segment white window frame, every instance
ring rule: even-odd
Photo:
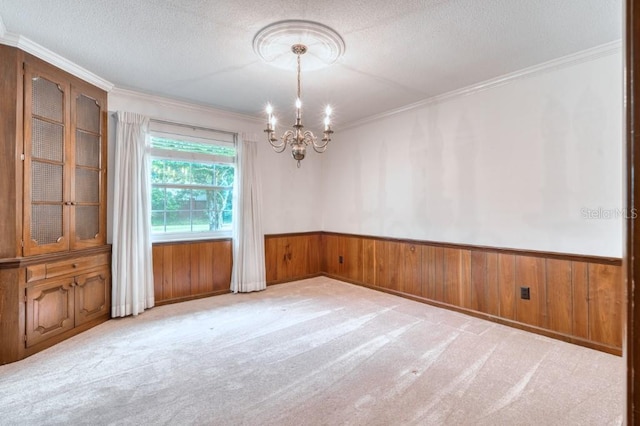
[[[237,133],[215,130],[207,128],[152,119],[149,126],[148,136],[172,139],[179,141],[195,142],[208,144],[216,146],[225,146],[237,149]],[[195,162],[205,164],[230,164],[235,168],[234,175],[234,187],[238,178],[237,171],[237,155],[233,157],[211,155],[200,153],[194,153],[155,148],[149,143],[149,149],[150,161],[157,160],[180,160],[188,162]],[[151,233],[151,242],[171,242],[222,239],[232,238],[232,229],[212,231],[188,232]],[[198,185],[182,184],[169,185],[171,186],[198,189]],[[236,200],[234,195],[232,211],[236,209]],[[202,189],[215,189],[215,187],[203,186]],[[151,183],[150,194],[153,187]]]

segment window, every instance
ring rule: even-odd
[[[158,241],[220,237],[230,236],[233,217],[233,188],[235,177],[235,134],[194,127],[190,127],[151,120],[150,127],[152,206],[151,219],[153,240]]]

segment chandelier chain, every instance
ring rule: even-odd
[[[301,77],[300,79],[301,69],[300,55],[298,52],[297,57],[297,98],[301,100]]]

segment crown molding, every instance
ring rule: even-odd
[[[206,105],[198,104],[186,101],[177,100],[172,98],[144,93],[128,89],[120,88],[116,86],[109,93],[110,96],[119,96],[128,97],[168,107],[173,107],[200,112],[208,114],[215,114],[216,116],[233,119],[249,121],[259,123],[263,123],[259,117],[235,112]]]
[[[18,48],[43,60],[67,72],[100,88],[108,92],[115,86],[112,83],[84,68],[23,36],[9,32],[3,22],[0,15],[0,44],[7,45]]]
[[[474,93],[504,85],[514,81],[532,77],[556,70],[591,61],[620,52],[622,48],[622,40],[616,40],[614,41],[545,62],[491,79],[442,94],[427,98],[404,106],[348,123],[343,125],[341,129],[346,129],[363,125],[405,112],[418,109],[430,104],[442,102],[457,97],[469,95]]]

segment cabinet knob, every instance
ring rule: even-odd
[[[77,265],[79,264],[76,263],[72,264],[73,269],[74,268],[77,268],[79,266]]]

